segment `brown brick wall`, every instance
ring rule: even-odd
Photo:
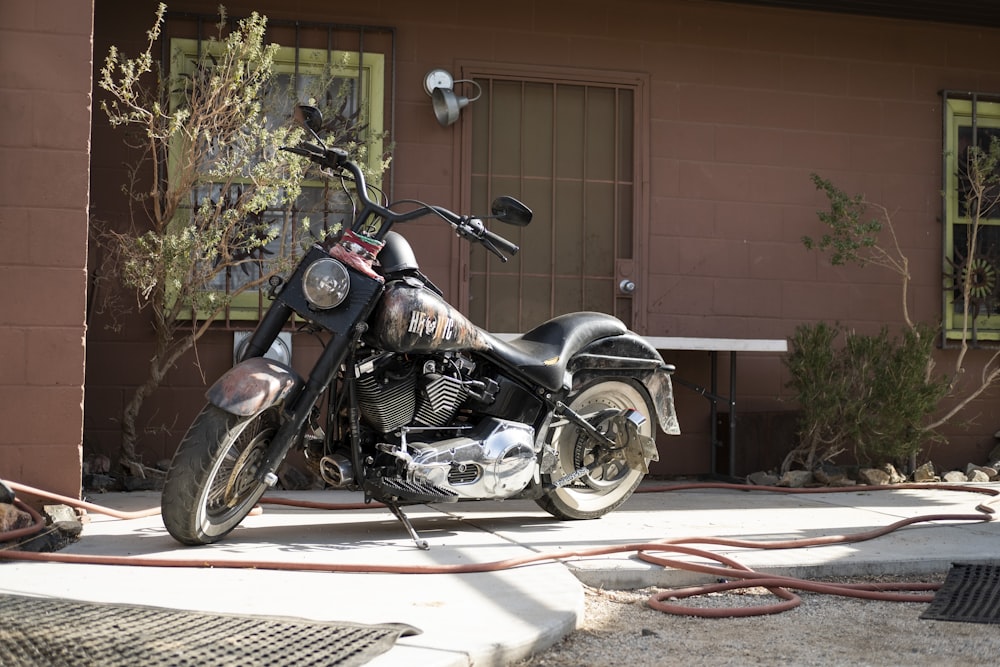
[[[84,352],[89,178],[92,4],[81,0],[10,0],[0,5],[0,240],[0,283],[6,287],[0,295],[0,468],[0,477],[73,496],[79,495],[83,413]]]
[[[402,0],[339,4],[306,0],[295,2],[226,3],[233,16],[255,9],[272,17],[389,25],[397,28],[397,82],[394,173],[395,197],[418,197],[457,207],[460,199],[455,167],[462,125],[446,129],[436,125],[420,81],[427,70],[443,65],[458,74],[462,63],[489,62],[535,66],[636,71],[649,76],[649,251],[635,297],[646,305],[646,335],[786,338],[797,324],[822,319],[870,330],[901,323],[897,277],[874,268],[840,268],[802,247],[800,236],[821,231],[814,213],[825,204],[808,179],[813,170],[895,211],[895,221],[914,273],[910,312],[927,323],[940,318],[940,272],[941,88],[1000,92],[1000,63],[993,54],[1000,30],[763,8],[695,0],[541,1],[433,5]],[[114,419],[147,354],[142,323],[131,323],[121,335],[107,332],[96,321],[89,338],[87,437],[95,449],[116,450]],[[187,359],[166,384],[168,393],[150,408],[149,462],[169,454],[197,407],[204,387]],[[677,389],[683,437],[662,440],[661,473],[708,473],[708,402],[690,391]],[[741,356],[740,409],[775,412],[791,408],[780,355]],[[135,51],[152,18],[155,1],[101,0],[97,7],[96,55],[99,62],[112,41]],[[121,156],[116,137],[97,114],[94,127],[94,208],[105,216],[117,216]],[[995,397],[978,402],[968,413],[977,417],[969,430],[951,429],[952,445],[931,450],[939,465],[958,465],[990,446],[1000,420]],[[412,236],[424,269],[453,296],[458,293],[456,258],[462,246],[441,226],[428,225]],[[708,362],[705,354],[664,351],[685,378],[707,385]],[[229,334],[218,334],[199,354],[209,379],[228,364]],[[171,8],[214,12],[215,2],[171,2]]]

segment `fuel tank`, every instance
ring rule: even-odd
[[[490,348],[479,328],[435,293],[413,281],[393,281],[387,285],[373,316],[370,333],[377,345],[388,351],[404,353],[431,353],[440,351],[485,350]]]

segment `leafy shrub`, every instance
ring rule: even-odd
[[[852,452],[859,463],[902,463],[918,450],[934,433],[926,427],[927,420],[949,389],[947,382],[928,373],[928,363],[933,347],[933,330],[923,325],[906,328],[900,338],[892,337],[884,326],[876,336],[865,335],[823,322],[799,326],[791,340],[791,351],[784,361],[792,376],[788,386],[795,390],[801,410],[799,444],[786,458],[783,466],[786,470],[797,465],[809,469],[846,451]],[[836,345],[841,336],[844,343]]]

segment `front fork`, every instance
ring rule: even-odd
[[[343,335],[337,336],[326,345],[302,390],[296,397],[290,411],[285,411],[285,419],[270,443],[256,474],[256,479],[269,487],[273,487],[278,478],[276,473],[278,468],[304,428],[313,408],[325,390],[332,385],[339,367],[343,364],[350,350],[367,328],[367,323],[359,322],[350,336]]]
[[[264,356],[270,348],[294,310],[288,304],[276,300],[271,305],[255,329],[248,342],[242,357],[239,361],[250,358]]]

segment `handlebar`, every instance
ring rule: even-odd
[[[399,213],[377,203],[369,196],[364,174],[359,166],[351,160],[343,149],[326,147],[311,142],[302,142],[295,146],[285,147],[281,149],[304,157],[324,168],[335,170],[346,170],[354,181],[358,198],[363,205],[355,218],[352,230],[358,232],[372,215],[382,218],[385,222],[374,236],[378,240],[382,239],[393,224],[409,221],[432,213],[448,222],[461,237],[478,242],[504,262],[509,261],[502,251],[514,256],[519,250],[519,246],[488,230],[479,218],[459,215],[439,206],[424,205],[409,211]]]
[[[282,147],[282,150],[306,157],[323,167],[335,169],[345,166],[345,163],[349,161],[346,151],[338,148],[326,148],[320,145],[308,142],[301,142],[296,146],[290,146]]]
[[[516,255],[519,251],[519,246],[504,238],[488,230],[484,230],[484,236],[483,241],[491,243],[495,246],[499,246],[500,250],[505,251],[511,255]]]
[[[499,257],[502,261],[506,262],[507,258],[500,250],[506,251],[509,255],[515,255],[519,250],[519,246],[500,236],[488,230],[480,219],[466,217],[459,220],[456,225],[456,231],[461,237],[480,242],[485,248]]]

